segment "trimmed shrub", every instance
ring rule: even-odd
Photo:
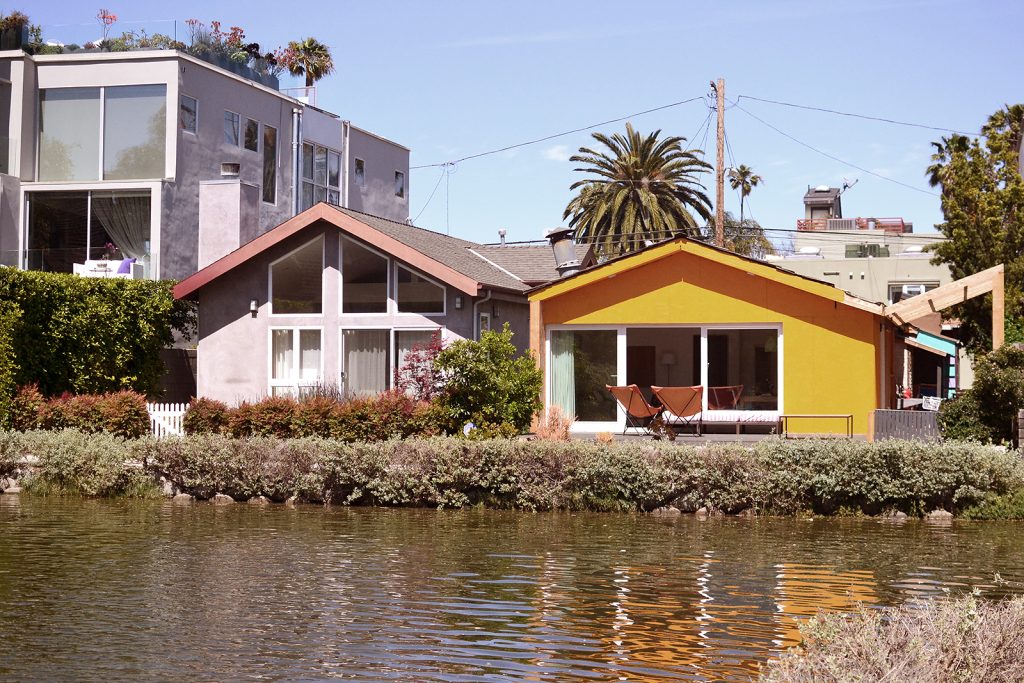
[[[24,479],[24,487],[27,492],[40,495],[78,495],[102,497],[146,497],[160,494],[152,478],[141,466],[132,463],[135,453],[129,442],[109,434],[89,434],[75,430],[66,430],[57,432],[38,431],[14,434],[14,447],[22,454],[31,454],[37,458],[32,473]]]
[[[485,435],[508,433],[522,433],[530,426],[533,416],[541,407],[539,395],[542,384],[542,374],[534,358],[530,354],[519,356],[512,340],[512,333],[507,322],[502,331],[484,331],[478,340],[458,340],[437,354],[435,365],[442,375],[445,381],[437,402],[440,427],[448,434],[459,435],[467,423],[471,423]]]
[[[21,310],[14,302],[0,301],[0,428],[10,428],[13,422],[12,417],[13,400],[16,393],[16,380],[19,369],[15,347],[15,342],[21,317]]]
[[[100,417],[103,430],[117,436],[128,439],[141,437],[149,433],[150,427],[149,415],[144,395],[129,391],[113,392],[101,398],[99,409]]]
[[[19,388],[12,402],[11,415],[11,428],[18,431],[27,431],[42,428],[42,416],[47,400],[38,389],[38,385],[35,383]]]
[[[0,432],[0,481],[14,477],[20,472],[21,466],[22,452],[20,448],[20,433],[8,431],[6,432]]]
[[[976,359],[974,385],[952,401],[945,401],[940,409],[939,421],[945,437],[954,439],[965,438],[997,443],[1012,443],[1017,410],[1024,408],[1024,349],[1013,345],[1007,345]]]
[[[10,267],[0,267],[0,302],[18,305],[22,313],[13,336],[17,385],[36,383],[44,395],[99,393],[129,389],[145,394],[158,392],[163,367],[159,352],[173,342],[173,330],[178,329],[187,339],[195,328],[195,310],[193,304],[175,300],[172,293],[173,282],[103,278],[84,278],[68,274],[18,270]]]
[[[767,663],[760,679],[763,683],[806,683],[821,681],[900,681],[904,683],[932,683],[938,681],[984,681],[994,683],[1015,683],[1024,679],[1024,598],[1017,597],[1002,601],[981,601],[970,595],[952,599],[934,599],[924,605],[916,604],[881,610],[860,607],[853,615],[820,613],[800,627],[803,640],[800,646]]]
[[[142,395],[129,391],[115,392],[104,395],[63,396],[46,400],[33,384],[19,390],[13,402],[12,425],[18,431],[76,429],[83,432],[106,432],[125,438],[137,438],[149,433],[149,417],[145,399]]]
[[[229,408],[225,403],[207,398],[193,398],[188,407],[183,419],[183,429],[186,434],[214,434],[223,433],[227,428],[229,420]]]

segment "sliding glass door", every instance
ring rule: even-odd
[[[615,329],[573,330],[552,330],[550,337],[550,359],[548,377],[550,396],[550,405],[558,405],[566,415],[575,416],[578,422],[577,428],[585,430],[588,423],[599,429],[613,427],[618,421],[616,403],[606,386],[619,384],[619,331]]]

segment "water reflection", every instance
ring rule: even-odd
[[[0,659],[0,678],[237,678],[453,681],[676,680],[749,680],[770,654],[798,642],[797,624],[820,609],[839,610],[930,599],[944,590],[976,587],[993,596],[1020,590],[1024,561],[1017,524],[891,525],[868,520],[665,519],[634,516],[265,507],[34,499],[0,495],[0,639],[7,652]]]

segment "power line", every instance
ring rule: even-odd
[[[704,97],[696,97],[637,112],[613,119],[527,141],[510,145],[504,147],[475,154],[449,161],[410,167],[410,170],[443,166],[447,164],[455,164],[465,161],[539,143],[615,123],[639,116],[679,106],[702,99]]]
[[[881,117],[853,113],[813,106],[797,104],[745,95],[738,95],[735,101],[737,107],[740,99],[745,99],[795,108],[832,114],[849,117],[882,122],[896,125],[919,128],[943,132],[949,132],[969,136],[985,136],[979,133],[970,133],[951,128],[931,126],[930,125],[907,122]]]
[[[441,182],[448,173],[448,166],[443,166],[437,181],[426,202],[419,212],[411,223],[415,224],[429,205],[439,187]]]
[[[750,112],[741,106],[737,104],[736,108],[774,131],[796,143],[832,160],[881,179],[901,186],[911,190],[932,196],[941,196],[938,194],[883,175],[839,158],[800,140],[785,132]]]

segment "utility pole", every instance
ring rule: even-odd
[[[718,247],[724,248],[724,228],[725,220],[724,199],[725,195],[724,186],[725,179],[724,156],[724,143],[725,129],[724,125],[725,85],[723,78],[719,78],[712,86],[716,94],[717,104],[717,154],[716,173],[715,242]]]

